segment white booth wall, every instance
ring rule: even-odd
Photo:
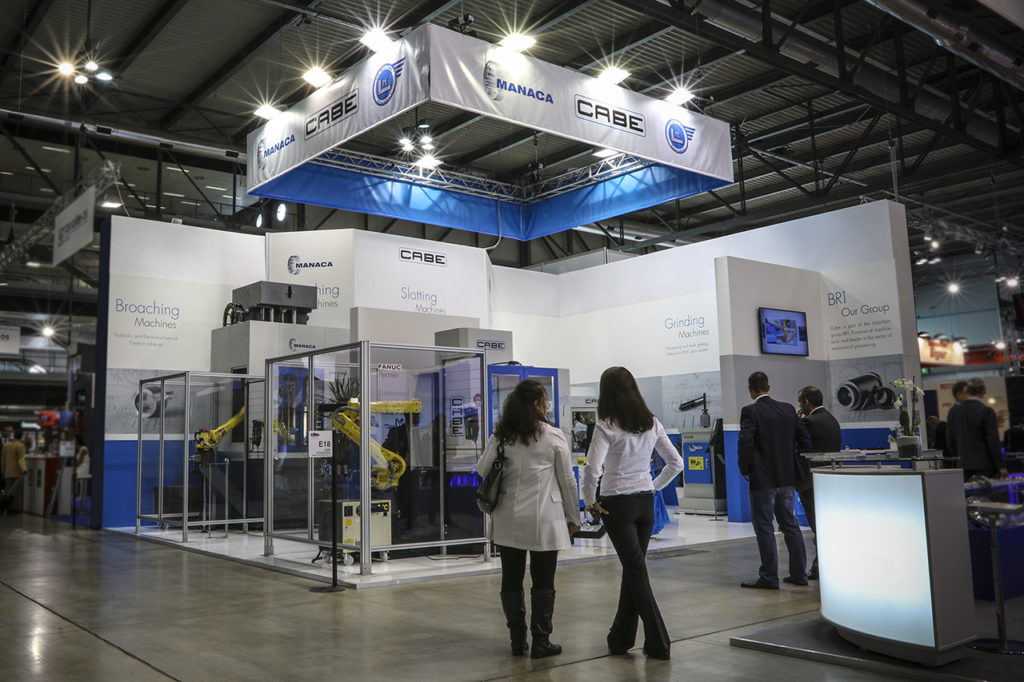
[[[310,316],[310,325],[350,330],[352,308],[388,310],[452,318],[450,327],[464,326],[464,319],[478,320],[481,327],[513,331],[517,360],[530,365],[569,368],[573,385],[591,392],[605,367],[622,364],[634,372],[654,413],[670,428],[695,427],[698,411],[678,412],[678,404],[707,393],[711,415],[726,420],[728,457],[733,457],[738,408],[748,400],[743,390],[749,368],[764,369],[773,378],[776,398],[795,403],[795,389],[806,384],[820,385],[851,446],[877,441],[895,420],[890,410],[841,411],[834,404],[835,387],[857,373],[876,372],[887,380],[919,372],[905,219],[902,205],[877,202],[561,274],[491,266],[486,249],[355,230],[273,233],[264,237],[115,217],[109,235],[109,281],[100,304],[111,310],[101,321],[98,342],[107,348],[105,381],[100,394],[105,406],[104,526],[133,524],[126,511],[134,499],[136,416],[133,400],[139,378],[173,371],[210,369],[210,331],[222,325],[222,314],[232,289],[261,279],[317,286],[319,307]],[[757,306],[802,310],[808,314],[810,357],[762,356],[758,349]],[[181,308],[176,328],[136,329],[133,318],[116,312],[116,300],[143,300]],[[730,506],[742,521],[744,489],[730,489]]]

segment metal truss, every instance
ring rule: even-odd
[[[525,205],[566,193],[654,165],[653,162],[629,155],[619,154],[550,178],[539,179],[530,184],[516,184],[494,180],[475,175],[450,171],[443,168],[428,169],[417,166],[414,162],[383,157],[342,149],[333,149],[312,160],[314,164],[386,179],[410,183],[490,199]]]
[[[116,184],[120,175],[120,163],[107,160],[100,164],[80,180],[73,189],[58,197],[48,209],[26,230],[0,252],[0,273],[26,256],[31,248],[52,234],[54,228],[56,216],[90,186],[94,186],[97,194],[101,196],[108,188]]]

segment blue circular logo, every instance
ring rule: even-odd
[[[686,152],[695,132],[694,128],[686,126],[676,119],[672,119],[667,122],[665,131],[667,143],[672,150],[678,154],[682,154]]]
[[[373,97],[374,101],[378,106],[382,106],[388,103],[394,95],[398,76],[393,64],[384,64],[377,72],[374,78],[373,89]]]

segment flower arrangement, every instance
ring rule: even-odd
[[[898,421],[897,425],[891,428],[896,437],[906,436],[918,437],[921,420],[921,414],[917,408],[917,404],[919,397],[924,395],[924,391],[916,385],[912,378],[901,378],[889,382],[893,388],[905,390],[907,398],[906,402],[903,395],[898,395],[892,406],[899,410]]]

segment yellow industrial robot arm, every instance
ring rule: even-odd
[[[382,446],[375,440],[370,438],[371,458],[375,465],[371,467],[376,487],[384,489],[394,486],[405,472],[407,467],[404,459],[396,453]],[[332,425],[356,444],[360,444],[361,430],[358,423],[359,415],[358,408],[351,405],[334,410],[331,419]],[[371,411],[395,413],[418,412],[422,410],[422,403],[418,400],[411,401],[390,401],[386,403],[371,403]],[[402,406],[412,409],[397,409]]]
[[[246,410],[244,405],[233,417],[224,424],[211,430],[203,429],[195,434],[195,445],[197,453],[209,453],[216,449],[222,439],[243,420]]]

